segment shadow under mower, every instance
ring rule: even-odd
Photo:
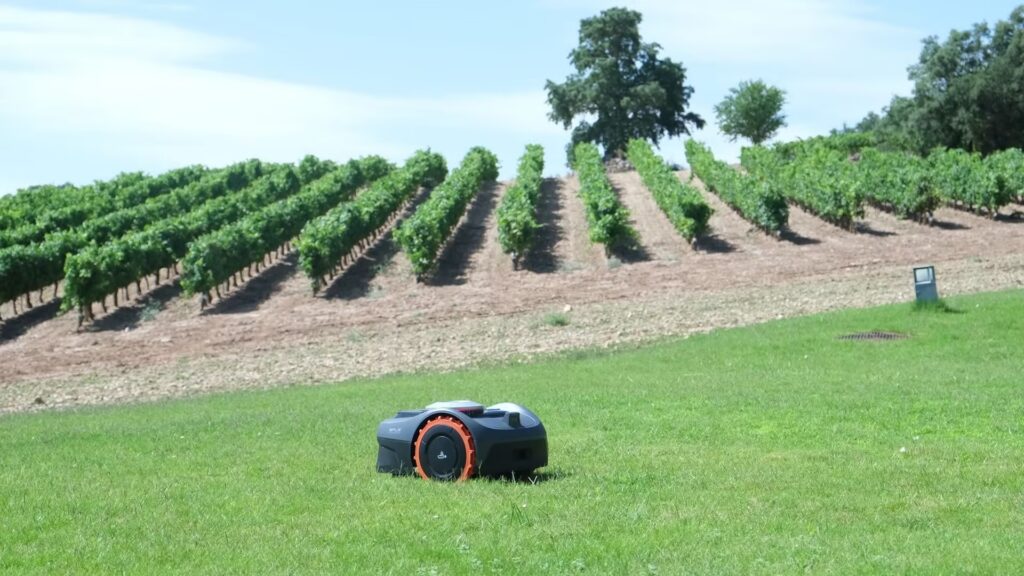
[[[511,403],[502,403],[487,407],[475,402],[464,400],[432,403],[424,409],[399,411],[394,417],[381,422],[377,431],[378,445],[377,471],[397,475],[410,475],[416,473],[423,478],[443,481],[464,480],[474,476],[497,477],[511,475],[526,477],[547,464],[548,457],[546,432],[539,418],[525,407]]]

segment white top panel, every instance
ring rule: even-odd
[[[457,400],[455,401],[446,401],[436,402],[426,406],[427,410],[445,409],[463,411],[477,411],[485,409],[483,405],[469,400]]]

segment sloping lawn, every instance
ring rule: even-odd
[[[1018,291],[951,299],[955,312],[915,311],[908,305],[830,314],[724,331],[636,350],[579,354],[530,365],[499,366],[447,375],[414,375],[320,387],[231,394],[185,401],[0,418],[0,574],[293,573],[382,574],[761,574],[1024,573],[1024,293]],[[397,410],[457,398],[520,402],[540,414],[548,430],[551,464],[536,482],[487,481],[445,484],[375,473],[375,426]],[[838,340],[839,335],[872,330],[907,332],[909,339],[883,342]]]

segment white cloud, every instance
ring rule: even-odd
[[[511,160],[531,138],[562,136],[560,130],[546,120],[545,94],[541,91],[507,94],[461,94],[446,98],[380,97],[213,70],[206,63],[223,55],[246,50],[245,44],[147,20],[117,16],[0,8],[0,122],[7,137],[20,132],[38,138],[85,142],[90,154],[101,153],[117,166],[85,175],[85,179],[105,177],[121,169],[161,170],[189,163],[220,165],[251,157],[282,161],[293,161],[308,153],[338,160],[374,152],[399,160],[417,148],[432,146],[455,163],[472,143],[490,145],[515,170]],[[80,178],[81,170],[61,174],[62,166],[53,165],[51,174],[30,176],[16,185],[35,183],[41,178],[56,181]]]
[[[514,172],[515,162],[527,142],[540,142],[547,150],[547,173],[564,172],[565,132],[548,120],[544,92],[454,94],[438,97],[380,96],[233,73],[217,67],[225,61],[252,56],[256,48],[238,40],[205,34],[151,19],[120,15],[0,7],[0,152],[7,165],[0,177],[0,192],[43,181],[85,181],[125,170],[158,171],[189,163],[223,164],[250,157],[288,162],[308,153],[341,160],[358,154],[379,153],[398,161],[418,147],[432,146],[456,163],[470,145],[487,145],[503,159],[503,177]],[[696,134],[725,159],[735,160],[740,146],[717,133],[712,106],[738,81],[760,77],[787,90],[789,126],[782,137],[806,137],[852,121],[886,104],[894,93],[908,91],[905,68],[915,57],[922,34],[877,21],[867,0],[720,0],[714,4],[689,1],[637,0],[624,3],[644,12],[644,38],[662,43],[665,55],[684,62],[696,91],[691,107],[708,121],[708,127]],[[188,10],[187,4],[117,0],[79,0],[92,9],[146,11]],[[661,147],[668,160],[683,162],[681,142],[668,140]],[[548,0],[577,5],[585,15],[607,7],[592,0]]]
[[[148,20],[103,14],[34,10],[0,6],[0,63],[37,67],[46,66],[61,67],[97,65],[112,60],[162,63],[189,62],[243,48],[240,42],[211,36]]]
[[[860,66],[888,62],[902,55],[891,52],[894,45],[906,46],[908,37],[914,47],[922,36],[919,32],[887,23],[876,18],[876,10],[865,0],[728,0],[705,2],[670,0],[621,0],[618,4],[643,13],[642,32],[646,40],[658,42],[670,53],[682,58],[688,63],[704,63],[720,65],[784,65],[797,70],[809,64],[833,66],[838,71]],[[593,0],[548,0],[554,4],[584,6],[594,14],[608,7],[606,3]],[[904,58],[899,66],[906,66],[910,61]]]
[[[910,31],[873,19],[873,11],[866,2],[855,0],[776,0],[772,2],[757,0],[720,0],[716,2],[680,2],[668,0],[637,0],[629,3],[645,14],[644,29],[668,49],[686,54],[688,60],[718,64],[739,63],[746,65],[785,63],[795,68],[810,64],[834,66],[838,70],[881,56],[888,60],[895,56],[889,51],[893,40],[902,41]],[[915,32],[910,37],[920,38]]]
[[[111,10],[140,9],[152,12],[181,13],[192,12],[196,9],[193,4],[170,2],[152,2],[148,0],[75,0],[75,3],[83,7],[93,9]]]

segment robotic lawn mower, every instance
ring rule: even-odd
[[[528,475],[536,469],[547,465],[547,449],[546,432],[538,417],[526,408],[512,403],[503,403],[488,407],[469,401],[436,402],[423,409],[401,411],[378,426],[377,435],[379,445],[377,471],[400,475],[416,473],[425,479],[446,480],[464,480],[474,476]]]

